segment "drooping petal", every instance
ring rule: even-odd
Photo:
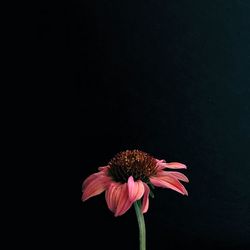
[[[104,167],[99,167],[98,169],[100,172],[95,173],[86,178],[84,182],[83,181],[82,190],[92,182],[93,180],[103,176],[108,176],[107,173],[107,172],[109,168],[109,166],[102,166]]]
[[[103,175],[103,174],[99,172],[97,173],[92,174],[86,178],[82,185],[82,191],[86,186],[90,185],[88,184],[90,183],[94,180],[98,178]]]
[[[156,158],[157,164],[156,163],[157,170],[161,170],[166,168],[173,169],[185,169],[187,168],[186,165],[178,162],[172,162],[168,163],[164,160],[157,160]]]
[[[113,182],[109,187],[105,194],[106,201],[109,209],[114,213],[115,213],[115,216],[119,216],[123,214],[131,207],[132,203],[129,199],[128,194],[128,190],[127,183],[122,184]]]
[[[183,174],[179,172],[173,171],[167,171],[161,170],[159,171],[158,171],[156,176],[168,176],[173,177],[177,179],[188,183],[189,181],[187,177]]]
[[[121,184],[117,183],[113,183],[115,182],[111,183],[109,187],[106,191],[105,194],[105,198],[109,209],[113,212],[115,212],[116,207],[117,203],[117,190]]]
[[[128,179],[127,186],[128,184],[128,192],[129,198],[131,201],[133,196],[134,198],[134,188],[135,184],[133,176],[130,176]]]
[[[153,185],[160,187],[167,188],[169,188],[180,193],[184,195],[188,195],[188,193],[184,186],[175,178],[168,176],[156,176],[154,177],[150,177],[150,181],[151,181]]]
[[[123,215],[131,206],[134,203],[129,200],[128,191],[127,183],[125,183],[121,185],[119,196],[117,201],[117,207],[115,213],[115,217]]]
[[[189,180],[184,174],[178,172],[170,171],[167,173],[171,176],[175,177],[179,180],[185,182],[187,182],[188,184]]]
[[[128,193],[129,199],[132,203],[133,202],[137,200],[141,199],[142,195],[143,197],[144,191],[144,186],[142,181],[140,180],[136,180],[138,181],[134,182],[133,176],[130,176],[128,180],[128,185],[127,183],[128,189]]]
[[[98,174],[94,174],[90,176],[89,176],[83,184],[83,189],[82,200],[85,201],[90,198],[99,194],[103,192],[112,181],[110,177],[103,175]]]
[[[144,193],[142,205],[141,209],[142,213],[146,213],[148,209],[149,205],[149,196],[150,190],[147,184],[143,183],[144,187],[144,191],[145,189]]]

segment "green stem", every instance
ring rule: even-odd
[[[146,250],[146,231],[144,217],[142,212],[141,211],[141,205],[140,201],[136,201],[134,204],[135,209],[137,217],[137,219],[139,227],[139,234],[140,246],[140,250]]]

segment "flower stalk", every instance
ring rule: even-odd
[[[146,250],[146,230],[144,218],[143,214],[141,210],[141,203],[139,199],[138,201],[134,202],[134,206],[136,213],[139,229],[139,238],[140,250]]]

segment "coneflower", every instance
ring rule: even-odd
[[[188,178],[182,173],[175,171],[166,171],[163,169],[186,169],[186,165],[178,162],[172,162],[168,163],[164,160],[159,160],[144,152],[139,150],[126,150],[115,155],[110,161],[107,166],[99,167],[99,172],[90,175],[83,183],[83,189],[82,200],[84,201],[105,191],[105,196],[108,207],[114,214],[116,216],[122,215],[134,204],[139,226],[140,234],[140,250],[146,250],[146,233],[143,213],[147,212],[149,205],[149,195],[153,196],[152,190],[155,186],[165,188],[169,188],[184,195],[188,195],[187,191],[180,181],[188,182]]]

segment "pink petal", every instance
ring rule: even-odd
[[[171,163],[167,163],[167,168],[174,169],[185,169],[188,167],[186,165],[178,162],[169,162]]]
[[[116,217],[119,216],[123,215],[131,206],[134,203],[130,201],[128,195],[128,190],[127,183],[125,183],[121,185],[121,187],[117,204],[117,209],[116,207],[115,215]]]
[[[111,182],[112,181],[110,177],[102,175],[94,174],[90,176],[89,176],[83,184],[83,189],[82,200],[85,201],[90,198],[99,194],[103,192]]]
[[[141,209],[142,213],[146,213],[148,209],[149,205],[149,196],[150,190],[147,184],[143,183],[144,187],[144,195]]]
[[[157,176],[155,177],[151,177],[150,180],[151,181],[153,185],[160,187],[167,188],[169,188],[180,193],[184,195],[188,195],[188,193],[184,186],[176,179],[168,176]]]
[[[157,174],[157,176],[168,176],[173,177],[177,179],[188,183],[189,181],[187,177],[183,174],[179,172],[173,171],[158,171]]]
[[[157,170],[161,170],[166,168],[175,169],[185,169],[187,168],[186,165],[178,162],[172,162],[168,163],[164,161],[166,160],[156,160],[157,162]]]
[[[130,176],[128,179],[127,186],[128,184],[128,192],[129,198],[131,201],[134,196],[134,189],[135,183],[133,177],[134,176]]]
[[[160,160],[156,159],[156,165],[157,169],[161,170],[162,169],[163,169],[165,165],[163,165],[167,162],[164,160]]]
[[[157,170],[159,170],[159,171],[163,169],[167,168],[167,163],[163,160],[158,160],[156,166]]]
[[[82,188],[83,190],[86,186],[90,185],[88,184],[90,183],[94,180],[98,178],[103,175],[102,173],[98,172],[99,173],[95,173],[86,178],[84,182],[83,183]]]
[[[108,207],[111,211],[115,213],[115,216],[119,216],[123,214],[131,207],[132,203],[133,202],[130,202],[128,195],[128,190],[127,183],[122,184],[118,183],[112,183],[109,187],[105,194],[106,200]]]
[[[138,181],[134,182],[133,176],[130,176],[128,180],[128,193],[129,199],[131,202],[135,202],[137,200],[141,199],[142,195],[143,197],[144,191],[144,186],[142,181],[140,180],[136,180]]]
[[[113,212],[115,212],[115,211],[117,204],[117,190],[121,184],[117,183],[111,183],[109,187],[106,191],[105,194],[105,198],[109,209]]]
[[[107,174],[108,169],[109,171],[109,166],[103,166],[98,168],[99,171],[104,173]]]

